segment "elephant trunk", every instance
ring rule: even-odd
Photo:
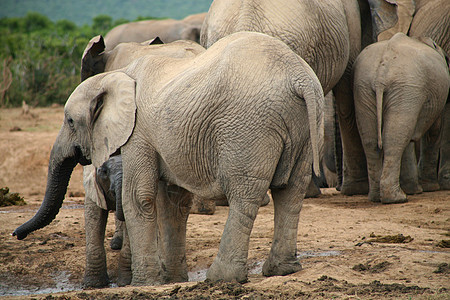
[[[121,174],[116,174],[116,183],[115,187],[116,203],[116,217],[121,221],[125,221],[125,220],[122,203],[122,172],[119,173]]]
[[[58,213],[62,205],[67,188],[72,172],[78,161],[76,156],[66,157],[58,160],[57,157],[61,157],[61,155],[57,154],[58,150],[53,147],[50,157],[50,161],[48,171],[48,177],[45,196],[40,208],[33,218],[20,226],[14,231],[12,235],[17,237],[20,240],[24,239],[29,233],[44,227],[51,223]]]

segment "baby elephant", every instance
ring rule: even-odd
[[[389,40],[376,43],[369,46],[360,53],[354,65],[354,95],[356,119],[367,160],[370,190],[369,199],[374,202],[391,203],[402,203],[407,201],[406,194],[420,192],[422,189],[418,182],[418,172],[414,154],[413,143],[422,139],[422,147],[428,143],[427,149],[421,148],[421,159],[431,159],[427,156],[430,152],[439,153],[428,149],[438,147],[439,139],[435,138],[432,145],[429,138],[422,138],[427,131],[439,128],[440,117],[442,113],[446,102],[450,84],[449,70],[445,55],[441,48],[428,38],[411,38],[402,33],[398,33]],[[410,177],[409,181],[403,182],[403,177]],[[402,188],[399,179],[402,172]]]

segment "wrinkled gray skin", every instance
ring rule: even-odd
[[[131,270],[130,272],[131,260],[129,246],[126,235],[123,231],[125,227],[121,205],[122,175],[122,163],[120,155],[118,156],[113,156],[97,169],[92,165],[83,166],[83,182],[85,190],[85,215],[86,249],[86,264],[85,275],[83,281],[84,287],[101,287],[109,284],[109,279],[107,275],[106,254],[104,246],[105,232],[108,214],[108,210],[115,210],[118,217],[116,219],[116,230],[120,230],[120,248],[122,248],[119,258],[119,276],[118,285],[124,285],[130,282],[131,278]]]
[[[264,0],[215,0],[212,4],[203,24],[200,39],[203,46],[207,48],[226,35],[243,30],[262,32],[279,38],[312,67],[320,81],[325,94],[332,90],[335,96],[343,149],[343,181],[341,191],[345,195],[366,194],[368,189],[366,162],[354,115],[353,98],[351,86],[351,69],[354,61],[362,48],[375,41],[374,36],[397,23],[396,7],[387,1],[380,0],[360,1],[329,0],[325,1],[307,0],[303,1],[293,0],[280,1]],[[375,17],[372,23],[371,11]]]
[[[82,82],[89,77],[97,74],[114,70],[124,67],[135,59],[148,54],[155,55],[162,55],[176,58],[193,57],[200,53],[204,52],[204,48],[194,42],[188,41],[179,41],[163,45],[159,38],[149,41],[141,43],[122,43],[110,51],[105,51],[105,45],[102,36],[95,36],[88,44],[82,57],[81,78]],[[85,286],[105,286],[108,284],[106,267],[106,258],[103,247],[104,235],[104,223],[106,224],[104,213],[99,211],[96,207],[92,207],[91,203],[86,203],[86,209],[92,209],[92,213],[86,214],[90,219],[84,222],[89,225],[85,227],[87,232],[103,231],[102,235],[98,234],[94,235],[87,234],[86,244],[91,246],[87,247],[86,256],[86,266],[85,277],[83,282]],[[119,242],[119,238],[126,243],[121,251],[119,258],[119,268],[118,285],[121,286],[131,283],[131,256],[128,242],[126,239],[125,225],[120,220],[116,220],[116,231],[112,242]],[[91,193],[87,199],[99,201],[95,197],[96,195]],[[176,281],[182,281],[187,277],[187,273],[181,278],[175,278]],[[84,189],[97,189],[96,185]],[[95,185],[96,182],[90,181],[91,184]],[[165,190],[159,194],[164,194]],[[162,232],[166,232],[163,227]],[[86,191],[86,195],[90,194]]]
[[[373,44],[364,49],[358,57],[354,66],[354,89],[356,117],[360,134],[366,155],[370,186],[369,199],[376,202],[389,203],[402,203],[407,201],[405,193],[416,193],[422,190],[414,190],[418,183],[418,174],[417,165],[413,164],[414,169],[407,173],[414,175],[416,184],[403,186],[404,192],[399,183],[400,172],[407,164],[402,163],[402,157],[414,157],[414,144],[431,128],[439,128],[440,120],[447,98],[450,85],[450,77],[448,63],[442,49],[429,38],[413,39],[402,33],[397,33],[389,40]],[[434,147],[439,148],[439,140],[434,138]]]
[[[167,44],[163,44],[157,39],[141,44],[135,43],[125,43],[121,44],[111,51],[106,51],[102,36],[95,36],[88,44],[84,52],[81,65],[81,81],[97,74],[121,68],[126,66],[135,59],[148,54],[169,56],[175,58],[194,57],[206,50],[193,41],[179,41]],[[98,287],[107,286],[109,282],[106,267],[106,258],[104,246],[105,228],[109,209],[113,210],[116,208],[115,204],[110,204],[108,209],[105,197],[95,179],[95,169],[92,165],[84,166],[85,206],[86,256],[86,267],[83,285],[87,287]],[[126,245],[122,248],[119,260],[119,268],[118,285],[122,286],[131,283],[130,263],[130,248]],[[47,208],[43,205],[41,210],[32,220],[22,227],[27,233],[46,226],[42,221],[51,216],[55,217],[58,212]],[[62,202],[64,196],[62,188],[57,195],[63,198],[54,199],[54,195],[47,194],[51,199],[44,200],[44,204],[57,200]],[[48,178],[53,189],[59,178]],[[118,230],[123,230],[125,226],[118,221],[116,225]],[[178,281],[187,278],[187,274]],[[18,238],[25,238],[18,233]],[[49,160],[60,159],[54,157]],[[123,239],[126,243],[126,235]],[[166,194],[163,191],[160,195]]]
[[[263,268],[264,276],[283,275],[298,271],[301,267],[296,256],[296,241],[299,216],[303,197],[311,178],[311,164],[314,160],[314,171],[318,172],[320,147],[323,140],[322,130],[323,92],[316,76],[309,66],[278,39],[255,33],[238,33],[225,38],[197,57],[184,59],[156,56],[144,56],[121,70],[100,74],[85,80],[71,95],[65,106],[65,120],[53,148],[50,160],[48,186],[45,199],[37,216],[13,232],[20,238],[50,222],[56,214],[62,202],[72,170],[77,162],[99,166],[120,148],[123,161],[123,206],[132,254],[133,285],[165,283],[175,276],[188,272],[185,257],[178,254],[184,248],[185,239],[180,238],[177,245],[172,245],[170,254],[162,259],[158,256],[157,233],[159,220],[177,214],[179,223],[183,223],[183,206],[166,199],[160,192],[161,184],[174,183],[184,189],[201,197],[210,199],[226,197],[231,205],[217,256],[207,273],[207,278],[214,280],[222,279],[243,282],[248,278],[246,266],[250,233],[261,201],[271,187],[275,210],[272,248]],[[166,226],[176,231],[180,227]],[[185,236],[185,227],[180,234]]]
[[[437,134],[435,130],[429,134],[431,141],[430,145],[423,144],[425,154],[430,154],[430,158],[421,156],[420,163],[419,174],[424,190],[434,190],[438,188],[450,190],[450,99],[448,99],[442,121],[441,140],[439,148],[434,147],[434,140]],[[415,36],[429,37],[450,56],[450,2],[446,0],[433,0],[427,1],[421,0],[416,2],[416,9],[408,35]],[[439,156],[438,178],[436,180],[436,168],[437,162],[435,158]]]
[[[191,40],[199,43],[200,32],[204,16],[204,14],[199,14],[186,17],[184,20],[167,19],[163,20],[147,20],[122,24],[115,27],[108,32],[105,37],[106,50],[113,50],[119,43],[130,42],[142,42],[159,37],[164,43],[168,43],[179,40]]]
[[[399,21],[396,26],[380,34],[379,40],[386,40],[393,36],[396,32],[402,32],[412,37],[429,37],[447,53],[450,53],[450,36],[449,32],[450,24],[450,2],[446,0],[396,0],[399,7]],[[424,150],[420,152],[419,171],[420,185],[416,185],[416,189],[423,189],[425,191],[434,191],[440,189],[450,189],[450,101],[447,101],[445,112],[440,126],[433,126],[426,134],[427,138],[421,140],[421,148]],[[411,179],[415,177],[407,173],[414,168],[416,162],[413,155],[408,154],[403,158],[401,176],[401,185],[412,185]],[[440,144],[436,142],[440,138]]]

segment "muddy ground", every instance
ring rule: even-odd
[[[51,224],[20,241],[11,236],[14,229],[33,216],[43,199],[49,154],[63,118],[63,107],[31,109],[32,115],[21,115],[21,109],[0,109],[0,187],[9,187],[11,193],[17,193],[25,199],[28,205],[0,207],[0,296],[7,298],[62,299],[297,299],[337,298],[342,299],[372,299],[389,298],[412,299],[450,299],[450,251],[448,243],[450,238],[450,190],[411,196],[408,203],[388,206],[369,202],[365,196],[342,196],[334,189],[325,189],[319,198],[305,200],[301,214],[298,236],[298,250],[304,270],[288,276],[265,278],[260,273],[262,263],[268,255],[273,233],[273,203],[260,209],[252,234],[248,261],[250,271],[249,282],[245,284],[204,282],[205,271],[212,262],[218,250],[219,241],[227,216],[227,207],[219,207],[214,215],[190,215],[188,223],[187,246],[187,259],[191,282],[153,287],[113,287],[117,274],[116,266],[118,252],[107,247],[109,275],[112,282],[110,289],[82,290],[81,283],[84,271],[85,234],[84,230],[82,173],[79,165],[73,174],[62,210]],[[108,224],[106,245],[108,246],[114,230],[112,213]]]

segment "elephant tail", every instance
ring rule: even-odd
[[[308,119],[313,156],[313,167],[314,173],[318,176],[320,176],[320,161],[321,153],[323,153],[324,137],[324,97],[322,88],[315,74],[312,72],[308,78],[302,80],[300,85],[297,89],[297,93],[302,96],[305,101],[307,109]]]
[[[383,104],[383,100],[384,88],[382,85],[378,85],[375,90],[376,98],[376,105],[377,123],[377,127],[378,147],[380,151],[382,148],[382,120]]]

